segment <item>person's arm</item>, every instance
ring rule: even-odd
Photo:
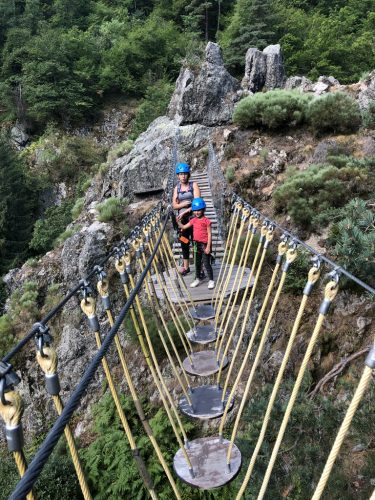
[[[192,225],[190,220],[187,224],[183,224],[178,220],[177,219],[177,223],[179,227],[179,228],[183,230],[188,228],[192,226]]]
[[[207,226],[207,230],[208,238],[207,244],[204,251],[205,253],[205,254],[209,255],[211,253],[212,235],[211,224]]]
[[[194,198],[202,197],[201,196],[200,189],[197,183],[197,182],[194,181],[193,184],[193,194]]]

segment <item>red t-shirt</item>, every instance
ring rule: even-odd
[[[207,243],[208,241],[208,232],[207,228],[211,225],[211,221],[206,217],[204,216],[200,218],[194,217],[189,221],[189,226],[193,227],[193,240],[202,243]]]

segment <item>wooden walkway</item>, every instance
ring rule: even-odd
[[[194,302],[202,304],[210,302],[215,291],[207,289],[208,282],[208,278],[203,279],[199,286],[194,288],[190,288],[190,285],[195,278],[194,266],[190,265],[191,272],[183,278],[188,288]],[[175,269],[167,271],[169,272],[163,272],[170,297],[173,303],[179,303],[183,300],[189,300],[185,290],[180,285],[177,278]],[[224,297],[229,297],[237,271],[238,266],[234,266],[231,275],[228,287]],[[245,267],[244,275],[240,285],[240,289],[244,289],[246,286],[250,276],[250,269]],[[155,286],[155,290],[158,298],[162,300],[163,296],[162,292],[157,282],[156,276],[152,276],[153,281]],[[220,270],[221,262],[217,261],[213,268],[215,283],[216,281]],[[225,272],[229,272],[229,265],[228,265]]]

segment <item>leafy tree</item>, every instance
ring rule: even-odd
[[[4,137],[0,135],[0,273],[4,273],[12,267],[17,265],[26,257],[28,249],[28,245],[32,232],[33,221],[37,205],[37,201],[36,192],[31,181],[27,176],[23,165],[12,150]]]
[[[251,47],[255,47],[262,49],[269,44],[275,41],[275,31],[274,26],[277,20],[273,10],[272,0],[237,0],[232,18],[228,26],[224,31],[220,39],[223,46],[225,59],[228,66],[237,72],[241,72],[243,68],[247,49]]]

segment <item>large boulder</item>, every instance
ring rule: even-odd
[[[366,110],[369,106],[370,102],[375,102],[375,69],[367,77],[361,84],[361,90],[358,95],[358,103],[361,109],[362,110]]]
[[[285,74],[282,51],[280,45],[271,45],[260,51],[256,48],[249,48],[246,54],[245,63],[245,74],[241,86],[245,91],[254,93],[264,90],[270,90],[283,87],[285,82]]]
[[[160,117],[151,123],[147,131],[140,135],[130,153],[116,160],[105,177],[103,182],[101,196],[133,197],[133,193],[145,192],[157,188],[165,188],[173,160],[173,151],[176,144],[179,158],[190,162],[193,151],[206,145],[208,141],[210,130],[205,126],[197,124],[178,127],[176,123],[167,117]]]
[[[29,139],[29,137],[25,130],[25,127],[21,124],[17,123],[11,128],[10,135],[11,140],[17,149],[21,149],[25,147]]]
[[[311,80],[303,76],[292,76],[287,79],[285,83],[285,90],[297,90],[301,92],[308,92],[312,91],[313,87],[313,84]]]
[[[176,83],[176,89],[172,97],[169,107],[168,116],[179,124],[199,123],[207,126],[218,125],[225,123],[231,120],[235,102],[238,100],[238,92],[240,88],[239,82],[227,72],[224,66],[220,46],[214,43],[210,42],[206,46],[205,61],[197,74],[188,68],[182,68]]]

